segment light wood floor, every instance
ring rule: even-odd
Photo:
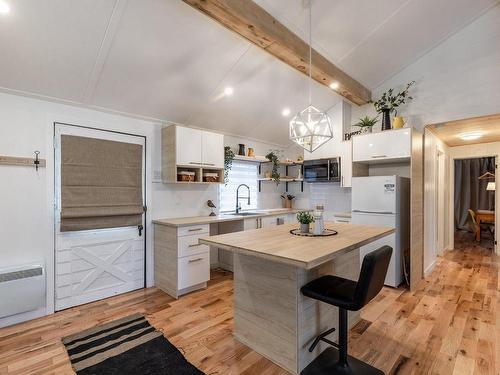
[[[467,245],[440,258],[434,271],[414,293],[386,288],[362,311],[362,320],[350,333],[350,353],[380,368],[388,374],[486,374],[499,375],[500,333],[498,258],[490,255],[491,251],[480,247]],[[54,315],[0,330],[0,374],[24,374],[73,373],[60,338],[103,323],[137,312],[145,313],[152,324],[163,332],[178,347],[182,350],[190,361],[208,374],[234,374],[259,375],[286,374],[286,372],[232,338],[232,278],[230,273],[216,272],[207,290],[193,293],[176,301],[154,288],[134,292],[61,312]]]

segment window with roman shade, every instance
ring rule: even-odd
[[[142,158],[143,152],[142,145],[76,136],[61,135],[61,217],[60,228],[61,232],[142,225],[143,204],[142,175],[143,162]]]

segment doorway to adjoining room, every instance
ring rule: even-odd
[[[455,159],[454,210],[455,242],[455,249],[473,248],[494,250],[495,244],[495,157],[480,157],[482,158],[460,159]]]

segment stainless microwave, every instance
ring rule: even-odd
[[[303,177],[305,182],[340,182],[341,178],[340,162],[340,158],[335,158],[328,159],[310,160],[306,160],[303,165],[304,169]]]

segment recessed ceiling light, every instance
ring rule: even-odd
[[[224,94],[227,96],[231,96],[232,95],[234,91],[232,87],[226,87],[224,90]]]
[[[329,86],[331,89],[335,90],[339,88],[339,83],[337,82],[332,82]]]
[[[466,132],[468,133],[463,133],[458,136],[463,140],[469,141],[470,140],[475,140],[483,136],[481,132]]]
[[[10,6],[4,1],[2,1],[0,0],[0,14],[8,14],[10,11]]]
[[[291,112],[289,108],[284,108],[282,111],[282,115],[285,117],[289,116]]]

